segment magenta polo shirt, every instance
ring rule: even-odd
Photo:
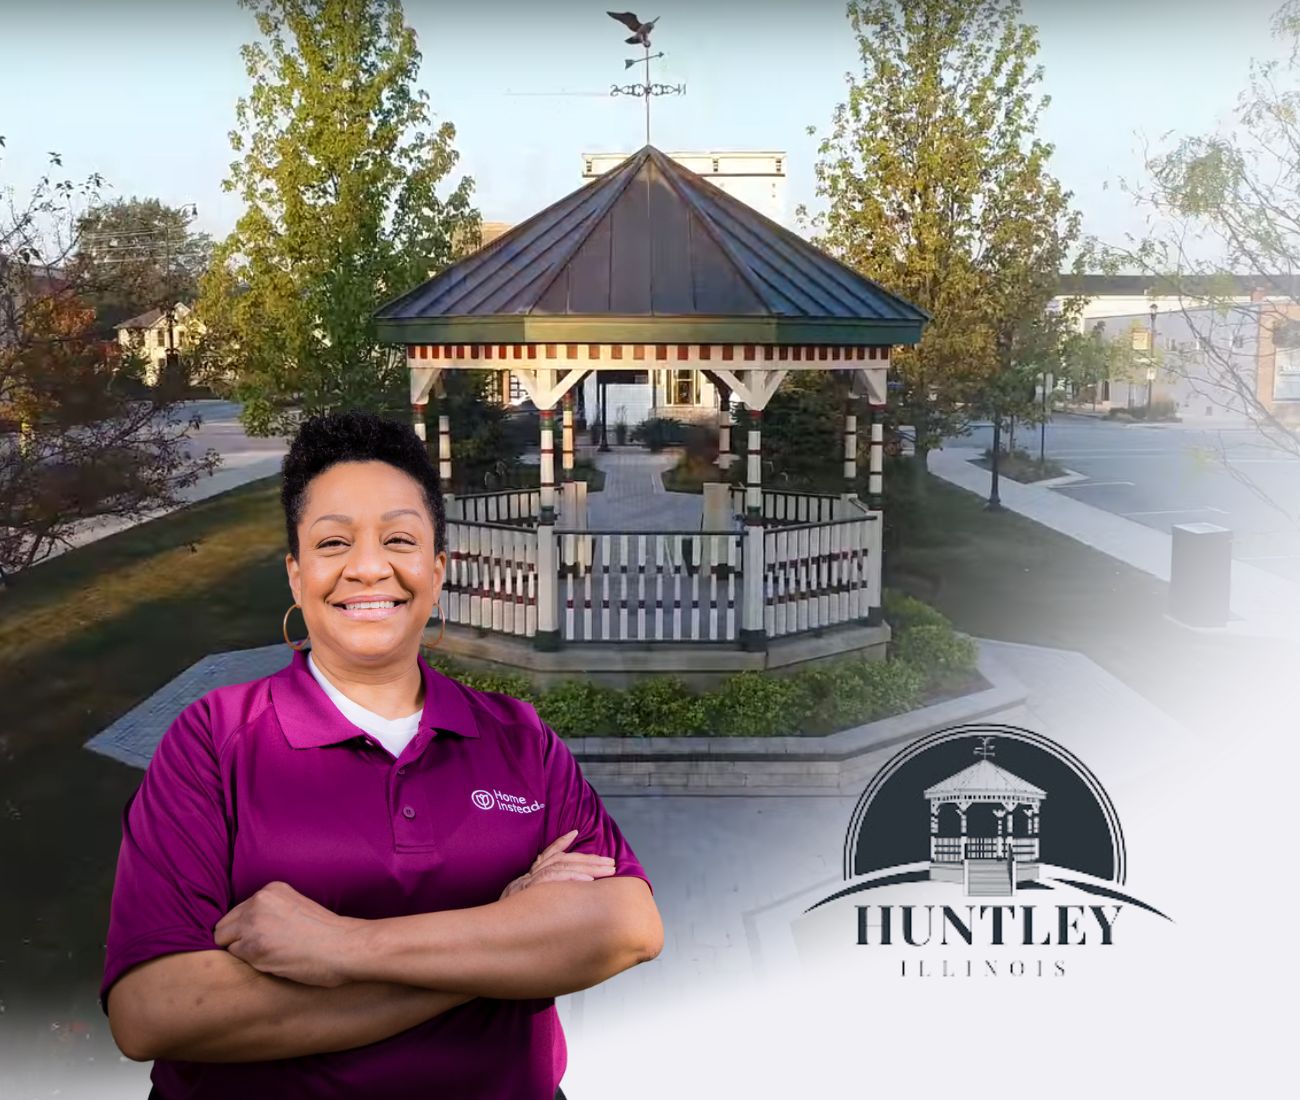
[[[272,881],[282,881],[336,913],[365,920],[476,906],[496,901],[508,882],[526,872],[541,849],[573,828],[579,833],[569,850],[611,856],[618,874],[649,878],[567,747],[527,703],[502,694],[476,691],[445,677],[419,658],[426,689],[420,729],[398,759],[343,716],[312,676],[303,651],[286,668],[261,680],[212,690],[185,709],[165,732],[138,790],[126,804],[100,996],[105,1012],[110,989],[128,968],[167,953],[216,949],[212,929],[229,910]],[[505,1000],[477,998],[387,1040],[349,1051],[246,1064],[156,1060],[151,1076],[163,1100],[278,1097],[552,1100],[566,1065],[566,1046],[553,999]]]

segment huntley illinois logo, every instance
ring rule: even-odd
[[[902,977],[1061,976],[1094,949],[1113,949],[1138,921],[1168,921],[1164,913],[1126,892],[1127,859],[1122,829],[1111,800],[1091,771],[1072,753],[1038,733],[1011,725],[975,724],[938,731],[904,748],[882,768],[858,801],[847,832],[844,854],[844,886],[808,908],[793,929],[801,947],[844,943],[883,961]]]

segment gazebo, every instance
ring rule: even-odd
[[[536,671],[771,667],[852,649],[883,649],[889,633],[881,617],[881,506],[884,408],[891,347],[917,343],[929,315],[863,277],[647,145],[624,162],[377,311],[379,339],[405,348],[414,425],[424,438],[427,410],[448,370],[497,370],[507,395],[512,375],[540,411],[540,472],[538,488],[451,494],[454,426],[444,411],[437,414],[437,456],[448,500],[449,569],[443,606],[448,628],[443,648]],[[589,526],[585,483],[574,480],[573,388],[589,373],[670,370],[702,371],[717,389],[720,453],[729,455],[733,404],[747,433],[744,488],[706,484],[701,526],[691,530],[601,530]],[[807,493],[763,488],[760,461],[763,411],[789,371],[845,371],[843,492]],[[870,458],[865,501],[857,495],[858,412],[865,412]],[[561,482],[554,466],[555,410],[560,410]],[[814,649],[784,643],[816,638]]]
[[[982,759],[926,790],[923,795],[930,803],[930,879],[963,884],[968,895],[1012,895],[1019,883],[1038,879],[1040,806],[1047,793],[994,763],[985,755]]]

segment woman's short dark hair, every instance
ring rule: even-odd
[[[281,499],[284,511],[289,549],[295,560],[299,555],[298,526],[301,520],[308,486],[314,478],[337,463],[351,461],[382,461],[406,473],[420,484],[434,526],[436,551],[444,550],[446,545],[446,515],[439,477],[424,443],[410,425],[361,411],[345,411],[310,416],[302,422],[283,461]]]

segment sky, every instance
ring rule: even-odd
[[[229,231],[241,211],[238,200],[224,192],[236,100],[249,89],[239,47],[257,35],[251,15],[233,0],[0,0],[0,187],[29,188],[55,150],[71,176],[100,172],[118,196],[157,197],[170,204],[196,203],[197,227],[220,237]],[[635,150],[644,143],[644,102],[608,94],[611,84],[627,82],[622,61],[637,54],[599,0],[407,0],[404,8],[424,53],[420,77],[436,115],[456,125],[459,171],[472,176],[484,220],[517,223],[579,185],[582,152]],[[1051,96],[1039,133],[1056,147],[1051,166],[1083,214],[1083,231],[1115,245],[1143,231],[1145,214],[1118,186],[1120,178],[1141,179],[1143,146],[1228,126],[1252,59],[1278,55],[1282,48],[1270,35],[1270,16],[1282,0],[1023,0],[1023,19],[1039,27],[1042,91]],[[807,128],[826,128],[858,59],[842,0],[657,0],[638,14],[661,17],[652,42],[668,55],[656,64],[655,80],[686,84],[686,95],[655,100],[651,140],[665,151],[751,149],[787,152],[789,219],[800,202],[818,210],[814,172],[817,139]]]

